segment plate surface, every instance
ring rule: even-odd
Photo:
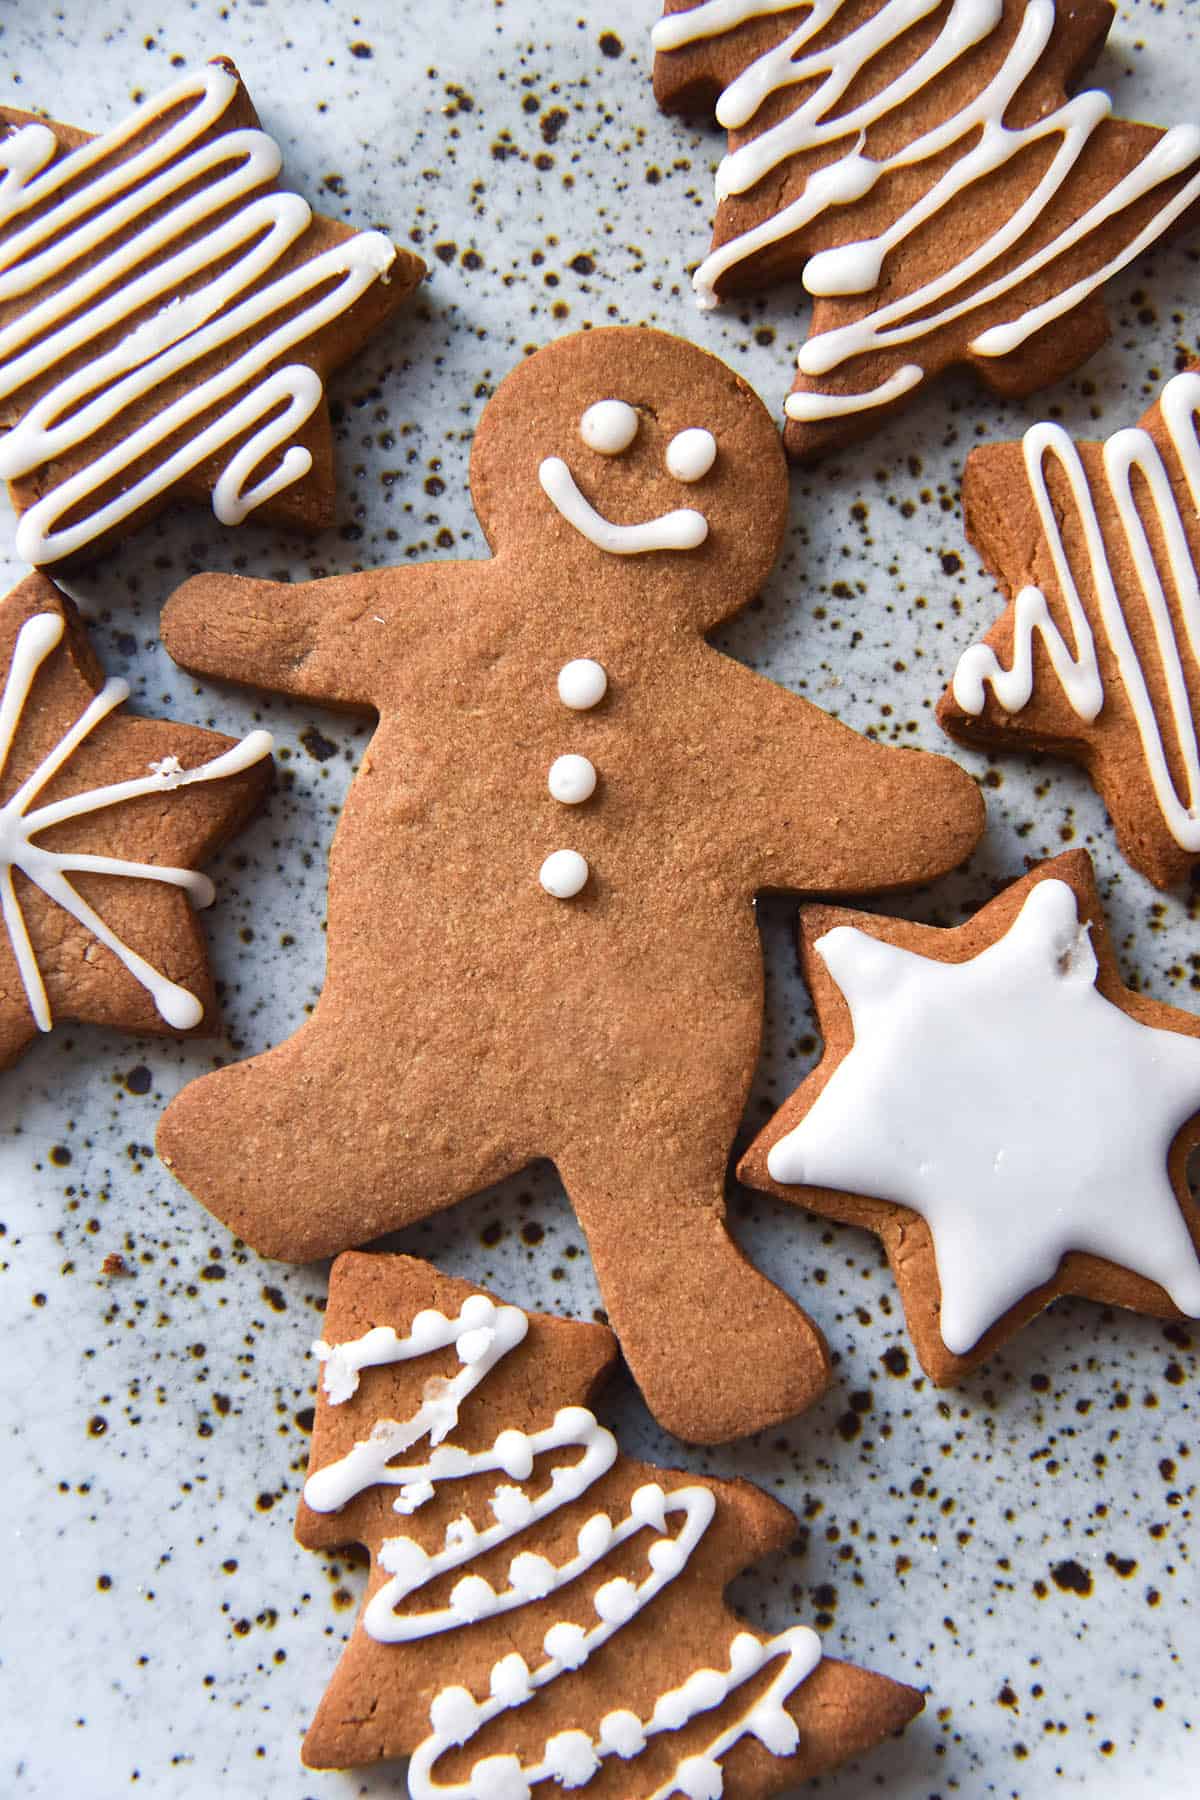
[[[161,6],[146,0],[67,1],[0,12],[0,93],[97,131],[207,54],[231,53],[284,153],[288,183],[327,212],[416,243],[433,271],[416,303],[331,386],[338,420],[339,526],[313,542],[220,527],[203,511],[175,510],[73,584],[110,672],[130,678],[136,706],[240,733],[261,722],[277,734],[283,778],[269,811],[219,862],[209,941],[224,988],[228,1043],[178,1045],[65,1028],[40,1041],[0,1086],[0,1399],[6,1467],[0,1641],[0,1791],[11,1795],[251,1800],[396,1794],[396,1770],[316,1777],[299,1766],[298,1740],[353,1620],[362,1570],[297,1549],[290,1528],[305,1463],[324,1267],[291,1270],[242,1251],[158,1166],[150,1147],[164,1102],[214,1057],[256,1052],[294,1030],[321,987],[325,853],[368,728],[316,709],[195,684],[157,646],[157,610],[179,580],[205,566],[304,577],[401,559],[483,554],[464,479],[469,441],[485,396],[526,349],[587,323],[647,322],[686,334],[724,356],[778,408],[799,340],[794,294],[699,315],[684,270],[704,252],[718,139],[658,115],[648,84],[652,0],[537,0]],[[1185,1800],[1200,1772],[1196,1574],[1198,1333],[1062,1302],[958,1392],[938,1394],[919,1375],[875,1240],[744,1194],[733,1199],[738,1235],[760,1266],[805,1303],[826,1330],[838,1363],[826,1401],[787,1429],[718,1453],[688,1452],[656,1431],[628,1384],[615,1388],[606,1415],[637,1455],[759,1480],[800,1515],[794,1549],[739,1580],[736,1598],[757,1623],[816,1622],[831,1651],[922,1685],[929,1709],[902,1740],[819,1785],[835,1800],[1113,1793]],[[943,383],[861,451],[795,477],[791,537],[761,604],[720,636],[720,647],[881,739],[945,749],[931,711],[958,654],[997,613],[997,594],[963,540],[957,500],[963,458],[977,439],[1015,436],[1051,407],[1074,432],[1098,437],[1135,421],[1180,357],[1197,355],[1199,242],[1162,249],[1111,287],[1113,341],[1079,376],[1027,405],[997,406],[966,377]],[[1126,976],[1179,1005],[1200,1005],[1196,901],[1159,895],[1120,861],[1093,790],[1065,765],[951,751],[987,781],[990,831],[968,871],[901,903],[913,917],[952,924],[1033,859],[1085,844],[1095,857]],[[585,1245],[552,1171],[539,1169],[396,1241],[519,1302],[587,1316],[598,1302]],[[1125,5],[1098,73],[1127,117],[1194,117],[1200,4]],[[746,1132],[793,1087],[817,1053],[792,946],[794,907],[761,907],[769,986],[765,1047]]]

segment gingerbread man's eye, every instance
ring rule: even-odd
[[[716,440],[712,433],[702,428],[688,428],[675,435],[668,445],[666,453],[666,466],[670,475],[683,482],[694,482],[703,478],[712,468],[717,452]]]
[[[638,414],[632,406],[620,400],[609,399],[594,403],[585,410],[580,421],[580,435],[586,446],[600,454],[612,456],[621,454],[632,444],[638,428]]]

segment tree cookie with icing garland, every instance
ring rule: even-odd
[[[749,1185],[880,1235],[895,1275],[919,1361],[935,1383],[951,1384],[990,1356],[1058,1295],[1073,1294],[1156,1316],[1200,1318],[1200,1212],[1187,1186],[1187,1157],[1200,1138],[1200,1018],[1123,986],[1086,852],[1074,850],[1035,868],[957,929],[942,929],[831,908],[805,908],[801,920],[801,959],[826,1044],[821,1062],[755,1141],[738,1171]]]
[[[0,1069],[9,1066],[38,1034],[67,1018],[134,1032],[212,1033],[219,1028],[204,943],[193,909],[213,900],[213,884],[195,869],[249,821],[269,785],[271,738],[259,730],[239,743],[207,729],[131,716],[120,710],[129,690],[124,680],[105,680],[77,611],[47,577],[34,573],[0,602]]]
[[[1022,395],[1063,377],[1106,341],[1103,284],[1171,230],[1186,228],[1200,198],[1200,126],[1190,123],[1162,130],[1113,118],[1106,94],[1074,91],[1104,45],[1115,9],[1104,0],[1068,5],[1052,0],[669,0],[653,33],[655,94],[666,111],[717,115],[730,144],[717,172],[714,244],[693,278],[701,304],[799,279],[814,298],[811,325],[785,411],[788,453],[804,461],[865,435],[945,367],[968,362],[998,395]]]
[[[1123,856],[1160,888],[1184,881],[1200,855],[1200,366],[1174,376],[1136,429],[1123,429],[1103,443],[1075,443],[1057,423],[1035,424],[1021,441],[980,446],[968,457],[962,487],[967,534],[1010,597],[1010,606],[984,640],[964,653],[937,714],[946,731],[966,743],[1047,750],[1083,764],[1106,803]]]
[[[914,1689],[824,1656],[815,1632],[797,1624],[764,1641],[725,1606],[722,1590],[750,1562],[789,1543],[796,1528],[790,1512],[749,1484],[667,1471],[631,1460],[588,1408],[617,1355],[610,1331],[503,1304],[413,1258],[349,1253],[335,1263],[319,1356],[323,1368],[297,1537],[310,1550],[362,1543],[372,1554],[366,1597],[353,1634],[304,1742],[303,1760],[311,1768],[349,1767],[410,1755],[407,1792],[416,1800],[531,1800],[532,1794],[576,1788],[599,1800],[759,1800],[832,1767],[903,1727],[923,1705]]]
[[[710,354],[655,331],[612,327],[559,340],[518,366],[488,403],[473,442],[470,483],[492,558],[383,568],[289,587],[217,574],[187,582],[168,603],[162,625],[167,649],[187,668],[381,715],[339,823],[330,866],[327,981],[314,1015],[282,1046],[194,1082],[167,1108],[158,1137],[163,1160],[207,1207],[262,1253],[303,1261],[418,1221],[543,1156],[555,1162],[590,1244],[606,1308],[637,1380],[658,1420],[686,1439],[731,1439],[798,1411],[822,1389],[828,1364],[816,1328],[741,1256],[724,1228],[726,1165],[757,1057],[764,996],[752,896],[764,888],[861,894],[929,881],[969,853],[983,825],[979,791],[957,766],[921,751],[880,747],[709,647],[703,635],[752,599],[774,563],[788,516],[786,465],[771,418],[745,383]]]
[[[332,430],[322,384],[398,307],[425,274],[422,260],[375,231],[356,231],[313,213],[303,198],[277,188],[280,147],[263,131],[233,63],[219,57],[140,104],[129,118],[100,136],[0,107],[0,428],[0,478],[7,480],[19,520],[15,548],[32,565],[60,565],[89,556],[142,522],[175,496],[208,500],[221,523],[235,525],[254,511],[277,524],[315,529],[331,523],[334,489]]]

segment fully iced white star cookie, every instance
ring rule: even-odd
[[[976,1359],[1059,1292],[1082,1292],[1147,1310],[1200,1316],[1198,1230],[1177,1141],[1200,1112],[1200,1020],[1122,988],[1102,929],[1088,858],[1077,853],[1046,866],[955,933],[820,910],[805,935],[827,1047],[825,1060],[746,1157],[745,1179],[785,1191],[805,1188],[804,1204],[880,1229],[904,1288],[906,1309],[925,1315],[917,1347],[935,1319],[943,1353],[929,1372],[943,1380]]]

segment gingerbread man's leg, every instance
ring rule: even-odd
[[[631,1150],[627,1142],[607,1150],[599,1141],[558,1160],[559,1169],[588,1240],[608,1317],[648,1405],[659,1423],[688,1442],[725,1442],[759,1430],[801,1412],[818,1398],[828,1381],[830,1363],[822,1335],[806,1314],[749,1263],[725,1230],[725,1154],[712,1138],[691,1148],[683,1121],[680,1130]]]
[[[325,1026],[324,1003],[299,1031],[276,1049],[209,1074],[185,1087],[163,1114],[157,1137],[158,1152],[172,1172],[219,1220],[263,1255],[298,1262],[324,1257],[421,1220],[522,1167],[531,1158],[512,1149],[512,1137],[480,1141],[455,1130],[454,1094],[446,1088],[448,1065],[439,1059],[431,1077],[439,1083],[436,1110],[411,1072],[406,1084],[403,1052],[394,1057],[395,1086],[390,1105],[381,1113],[367,1049],[357,1071],[343,1033]]]

